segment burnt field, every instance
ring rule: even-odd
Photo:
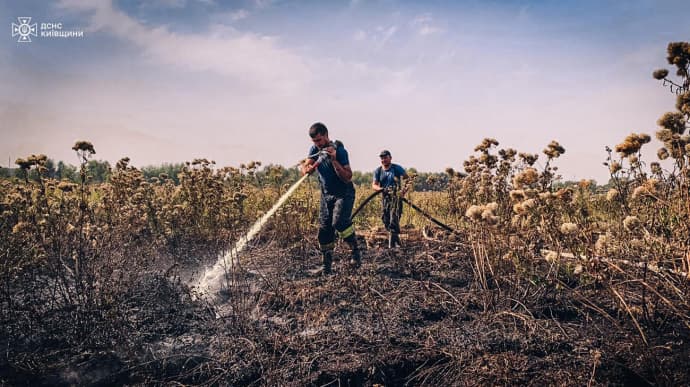
[[[0,378],[6,383],[21,385],[114,384],[351,385],[545,385],[688,385],[687,367],[690,353],[688,323],[667,313],[660,307],[649,321],[634,320],[612,291],[613,284],[624,284],[626,297],[641,296],[645,290],[634,279],[646,276],[648,285],[655,286],[657,274],[591,260],[583,263],[590,269],[575,275],[571,269],[578,261],[536,262],[527,273],[507,275],[500,263],[481,279],[470,247],[463,236],[424,238],[418,230],[409,229],[403,234],[404,249],[385,250],[384,233],[373,231],[363,236],[367,245],[362,268],[355,270],[346,265],[345,249],[337,250],[334,276],[312,274],[320,259],[318,251],[303,243],[286,248],[264,238],[245,252],[242,265],[231,270],[222,292],[214,297],[202,296],[184,283],[192,267],[175,266],[166,272],[145,274],[123,294],[116,308],[88,316],[89,326],[78,326],[68,310],[41,316],[41,330],[31,336],[25,335],[31,316],[15,315],[15,320],[2,322],[6,330]]]

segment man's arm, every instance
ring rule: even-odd
[[[336,159],[331,160],[337,175],[343,182],[347,183],[351,182],[352,176],[352,171],[349,165],[344,165],[346,166],[341,165]]]
[[[337,152],[336,148],[332,146],[326,147],[326,151],[330,157],[336,174],[342,181],[346,183],[350,183],[352,178],[352,171],[349,164],[343,165],[338,161],[336,156]]]
[[[380,177],[379,175],[380,167],[378,167],[374,170],[373,175],[372,187],[375,191],[379,191],[383,190],[383,187],[381,186]]]

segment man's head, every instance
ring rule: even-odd
[[[388,150],[384,150],[380,152],[379,156],[381,159],[381,164],[386,168],[390,167],[391,161],[392,159],[391,154]]]
[[[315,146],[316,146],[320,149],[326,147],[330,142],[328,135],[328,130],[326,126],[321,122],[317,122],[312,125],[309,130],[309,134]]]

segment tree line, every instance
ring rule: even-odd
[[[257,186],[288,185],[293,183],[301,176],[298,167],[286,168],[280,165],[270,164],[253,172]],[[447,188],[449,181],[449,174],[440,172],[420,172],[413,168],[406,170],[410,176],[414,176],[414,191],[441,191]],[[46,163],[45,177],[79,183],[79,167],[60,161],[56,162],[49,158]],[[172,180],[177,185],[179,181],[178,174],[188,165],[185,163],[162,163],[162,164],[142,167],[141,171],[146,179],[151,180],[164,175]],[[86,165],[90,183],[96,184],[109,181],[112,168],[108,161],[98,160],[89,160]],[[20,168],[12,168],[0,167],[0,178],[7,179],[17,178],[23,181],[26,177],[27,171]],[[373,179],[373,172],[353,171],[352,181],[357,186],[370,186]],[[588,180],[588,188],[593,191],[603,192],[613,185],[610,181],[603,185],[599,185],[593,180]],[[578,185],[582,182],[575,181],[560,181],[553,186],[559,188]],[[38,181],[37,170],[31,168],[28,172],[28,179]]]
[[[280,165],[270,164],[251,172],[254,176],[257,185],[261,186],[293,184],[300,176],[298,167],[286,168]],[[407,173],[414,177],[414,190],[419,191],[437,191],[444,190],[448,185],[449,177],[446,173],[438,172],[420,172],[413,168],[409,168]],[[56,162],[52,159],[48,158],[46,162],[44,176],[52,179],[69,181],[77,183],[80,179],[78,167],[61,161]],[[173,180],[174,184],[179,184],[178,174],[186,167],[188,167],[187,163],[165,163],[158,165],[142,166],[141,171],[146,179],[151,180],[164,175]],[[112,166],[109,161],[97,160],[89,160],[86,165],[88,173],[88,182],[94,184],[108,182],[112,171]],[[0,178],[9,179],[16,178],[22,180],[38,180],[37,169],[26,170],[19,168],[12,168],[0,167]],[[373,171],[363,172],[354,170],[352,180],[356,186],[370,186],[373,179]]]

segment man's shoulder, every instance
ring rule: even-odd
[[[343,166],[349,165],[349,155],[347,151],[344,146],[343,147],[341,142],[340,146],[336,146],[336,157],[340,163],[344,165]]]

